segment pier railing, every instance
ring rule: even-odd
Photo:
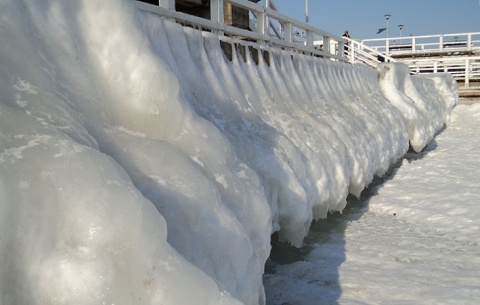
[[[395,62],[396,60],[391,57],[380,52],[366,45],[359,41],[352,39],[347,38],[347,41],[345,49],[345,53],[350,63],[362,63],[375,69],[379,63],[384,62]]]
[[[444,34],[419,36],[397,37],[370,39],[362,40],[362,43],[382,53],[393,56],[405,54],[406,55],[410,54],[433,53],[471,52],[480,51],[480,32],[474,32],[472,33],[466,33]]]
[[[480,82],[480,56],[471,57],[459,56],[452,57],[434,58],[417,58],[407,59],[403,61],[410,67],[411,72],[415,74],[444,72],[449,73],[456,79],[463,82],[465,87],[469,87],[471,82],[471,81]]]
[[[271,0],[267,0],[260,4],[245,0],[210,0],[210,19],[203,18],[176,11],[174,0],[159,0],[160,6],[137,2],[137,8],[174,20],[179,23],[189,25],[217,33],[222,41],[239,40],[246,44],[254,44],[260,49],[264,46],[274,46],[295,52],[299,52],[345,62],[365,64],[374,68],[381,62],[388,62],[401,61],[409,65],[412,74],[447,72],[452,74],[456,79],[463,82],[467,88],[471,81],[478,82],[480,78],[480,57],[471,55],[480,50],[480,33],[449,34],[424,36],[394,37],[386,39],[368,39],[360,41],[337,36],[282,14],[276,10],[275,6]],[[244,29],[225,24],[224,7],[227,4],[246,10],[250,17],[250,29]],[[441,52],[447,52],[450,56],[430,56]],[[464,51],[468,51],[468,57],[464,55]],[[397,57],[397,55],[402,53],[407,55]]]
[[[153,5],[141,2],[137,2],[137,7],[142,10],[147,11],[168,18],[173,19],[182,24],[187,24],[215,32],[220,36],[227,36],[250,41],[256,41],[260,46],[265,45],[273,45],[296,52],[300,52],[322,57],[338,61],[348,61],[343,51],[346,41],[344,38],[334,35],[303,22],[296,20],[281,13],[269,6],[269,1],[265,1],[263,5],[245,0],[210,0],[210,19],[203,18],[176,11],[175,10],[175,0],[160,0],[160,6]],[[227,3],[239,8],[246,10],[256,18],[256,27],[255,31],[243,29],[229,25],[225,23],[224,6]],[[315,41],[322,41],[322,45],[314,44]],[[272,24],[277,24],[279,27],[272,28]]]
[[[409,66],[412,74],[434,73],[445,72],[450,74],[465,87],[469,87],[473,84],[478,84],[480,80],[480,32],[467,33],[443,34],[434,35],[384,38],[376,39],[366,39],[361,41],[361,45],[368,46],[370,50],[374,50],[397,61],[403,62]]]

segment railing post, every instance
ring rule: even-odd
[[[443,35],[440,35],[439,40],[439,50],[442,51],[443,49]]]
[[[160,0],[159,2],[159,6],[169,10],[175,10],[175,0]]]
[[[286,22],[284,25],[284,40],[289,43],[293,42],[292,41],[292,24],[290,22]]]
[[[434,63],[434,67],[433,65],[434,71],[432,72],[437,73],[438,71],[438,61],[435,60]]]
[[[359,49],[359,46],[355,47],[354,46],[356,43],[352,40],[350,40],[349,47],[347,45],[348,52],[350,52],[346,55],[350,56],[350,62],[353,63],[355,62],[355,55],[356,49]],[[343,51],[343,48],[342,49]],[[347,58],[348,60],[348,57]]]
[[[330,46],[330,37],[326,35],[324,36],[323,37],[323,51],[326,53],[331,53]]]
[[[222,0],[210,0],[210,7],[211,21],[216,22],[222,24],[224,24],[224,1]]]
[[[306,46],[311,47],[313,47],[313,36],[314,38],[313,31],[311,30],[306,30]]]
[[[266,18],[266,14],[265,10],[261,12],[258,12],[257,15],[257,33],[263,36],[266,35],[266,22],[267,22]]]
[[[416,41],[415,37],[412,37],[412,44],[411,42],[412,46],[412,52],[415,52],[416,50]]]
[[[267,28],[268,24],[267,23],[268,21],[266,11],[264,7],[263,11],[259,12],[257,12],[257,33],[264,37],[262,40],[257,40],[257,43],[264,45],[267,39]]]
[[[470,32],[467,37],[467,50],[470,51],[472,47],[472,35]]]
[[[465,79],[464,81],[465,87],[469,87],[469,82],[470,74],[469,76],[470,72],[469,74],[470,68],[470,60],[467,58],[465,61]]]
[[[337,49],[338,47],[337,54],[337,55],[342,56],[346,56],[345,51],[344,53],[345,47],[345,43],[342,41],[338,41],[337,44]]]
[[[210,12],[211,18],[210,16],[211,21],[218,23],[222,25],[224,24],[224,0],[211,0],[210,3]],[[214,30],[213,32],[219,34],[217,35],[223,36],[224,32],[221,30]]]
[[[264,31],[265,35],[269,32],[270,24],[270,22],[268,14],[266,14],[266,8],[270,8],[271,5],[270,0],[265,0],[264,7],[264,13],[265,11],[264,18]]]

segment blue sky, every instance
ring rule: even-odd
[[[369,38],[382,38],[386,36],[385,32],[377,35],[377,29],[386,27],[386,20],[384,15],[388,13],[392,15],[389,21],[389,37],[400,36],[398,25],[403,24],[402,36],[407,36],[411,34],[418,35],[444,34],[474,32],[480,32],[480,0],[309,0],[309,14],[310,24],[333,34],[341,35],[344,30],[348,29],[352,38],[364,39]],[[281,13],[299,20],[305,21],[305,0],[273,0]]]

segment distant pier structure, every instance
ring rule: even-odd
[[[399,61],[409,65],[412,74],[437,73],[450,73],[456,80],[459,86],[459,95],[463,101],[480,101],[480,32],[471,32],[467,33],[457,33],[415,36],[368,39],[361,41],[361,48],[366,50],[366,46],[392,61]]]

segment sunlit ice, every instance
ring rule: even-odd
[[[325,218],[330,212],[343,211],[348,194],[359,196],[375,177],[384,175],[392,164],[404,156],[409,148],[420,152],[444,126],[458,101],[456,83],[448,73],[431,78],[411,76],[403,64],[383,64],[376,70],[364,66],[340,63],[266,46],[271,60],[255,62],[249,52],[245,60],[234,52],[231,61],[224,56],[218,35],[182,26],[164,18],[138,10],[133,1],[1,1],[0,87],[2,91],[0,103],[1,246],[0,293],[2,304],[109,304],[265,304],[265,296],[262,278],[272,235],[299,248],[310,230],[312,220]],[[242,43],[232,43],[234,50]]]

